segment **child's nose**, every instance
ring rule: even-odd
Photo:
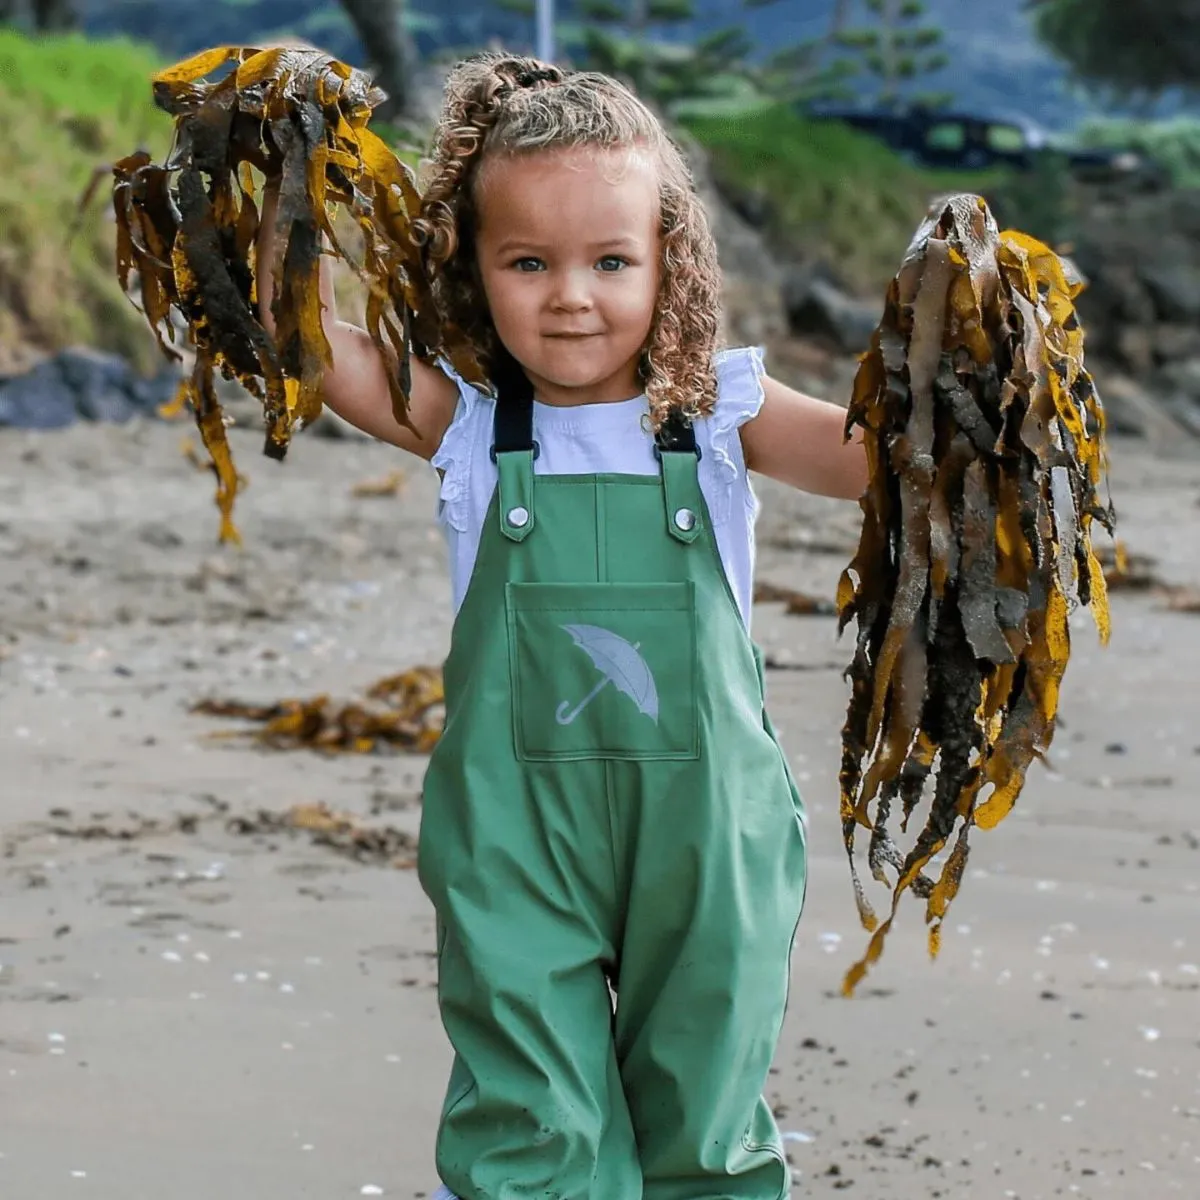
[[[586,271],[567,271],[561,273],[556,280],[552,301],[555,307],[564,310],[577,310],[589,308],[592,304],[590,281]]]

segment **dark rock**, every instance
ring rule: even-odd
[[[1128,323],[1117,327],[1114,337],[1104,340],[1104,348],[1117,350],[1122,363],[1141,376],[1152,370],[1156,362],[1156,347],[1155,330],[1153,324]],[[1088,324],[1085,318],[1085,328],[1093,346],[1099,342],[1093,331],[1094,327]]]
[[[797,268],[789,272],[784,280],[783,297],[791,332],[796,335],[820,338],[832,342],[840,351],[857,354],[867,349],[882,315],[882,302],[864,301],[850,297],[818,272]]]
[[[134,417],[137,412],[126,391],[113,387],[75,391],[77,414],[85,420],[96,422],[115,423],[125,423]]]
[[[1079,301],[1079,312],[1086,334],[1086,356],[1110,416],[1110,428],[1117,433],[1133,432],[1167,448],[1187,450],[1200,432],[1200,190],[1170,189],[1147,193],[1104,190],[1080,192],[1074,221],[1072,257],[1088,281]]]
[[[1145,438],[1158,445],[1178,447],[1190,443],[1190,431],[1188,425],[1180,421],[1172,406],[1165,403],[1157,390],[1153,391],[1128,376],[1107,373],[1098,382],[1102,402],[1104,406],[1109,430],[1115,434]]]
[[[176,396],[182,376],[176,367],[166,367],[155,376],[149,379],[138,377],[132,379],[127,389],[130,400],[139,411],[147,415],[156,415],[159,407],[171,402]]]
[[[35,429],[63,428],[77,420],[124,423],[140,413],[153,416],[160,405],[174,398],[180,377],[176,367],[167,367],[150,380],[139,377],[125,358],[84,347],[71,347],[38,364],[26,374],[0,379],[0,424]]]
[[[1152,327],[1156,317],[1153,301],[1139,278],[1136,270],[1129,261],[1110,261],[1102,248],[1082,247],[1075,255],[1075,260],[1088,280],[1088,286],[1080,298],[1079,309],[1090,345],[1115,348],[1115,341],[1122,329]]]
[[[1200,322],[1200,273],[1195,264],[1182,263],[1150,264],[1142,268],[1141,275],[1146,288],[1153,300],[1160,319],[1167,322]]]
[[[1200,356],[1170,363],[1162,367],[1156,376],[1156,382],[1165,389],[1182,398],[1200,405]]]
[[[123,390],[128,386],[133,374],[129,363],[122,357],[85,347],[70,347],[58,353],[55,357],[64,381],[77,393],[109,389]]]
[[[64,379],[57,360],[51,359],[39,364],[27,373],[11,379],[0,388],[0,425],[31,429],[49,429],[62,428],[73,424],[77,420],[76,399],[74,391]]]
[[[1154,347],[1156,358],[1159,363],[1166,363],[1186,359],[1200,358],[1200,324],[1164,324],[1157,326],[1154,335]]]
[[[1200,357],[1167,364],[1160,369],[1154,380],[1155,391],[1160,395],[1162,405],[1171,416],[1194,436],[1200,437]]]
[[[1089,357],[1141,374],[1165,363],[1197,356],[1200,321],[1200,191],[1177,190],[1141,195],[1082,194],[1073,257],[1089,283],[1079,301],[1079,312],[1086,330]]]

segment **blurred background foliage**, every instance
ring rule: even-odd
[[[764,235],[785,257],[828,263],[847,289],[874,295],[887,280],[931,197],[947,190],[983,190],[1005,219],[1051,241],[1071,236],[1075,202],[1070,174],[1051,152],[1032,171],[936,172],[867,134],[815,116],[814,104],[839,101],[877,110],[921,105],[992,110],[993,79],[1006,77],[1008,105],[1055,127],[1063,147],[1133,146],[1155,156],[1177,187],[1196,187],[1200,174],[1200,127],[1187,86],[1200,78],[1200,16],[1193,0],[1034,0],[1025,6],[965,5],[952,0],[557,0],[558,56],[575,66],[608,71],[630,82],[706,154],[721,191],[755,212]],[[49,348],[81,341],[126,353],[145,366],[155,358],[140,321],[113,280],[111,222],[100,200],[79,213],[79,199],[98,169],[141,145],[158,155],[166,151],[170,124],[151,104],[148,76],[158,67],[204,46],[298,36],[374,70],[394,100],[379,127],[422,134],[437,103],[437,65],[487,45],[532,49],[534,0],[341,0],[64,0],[0,0],[0,120],[7,167],[0,180],[0,345],[23,338]]]

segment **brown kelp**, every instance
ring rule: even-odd
[[[218,733],[217,737],[248,737],[267,748],[279,750],[309,749],[329,753],[363,754],[388,751],[428,754],[439,739],[444,721],[444,695],[441,669],[420,665],[377,681],[367,690],[364,701],[336,705],[327,695],[282,700],[271,704],[253,704],[231,699],[208,699],[195,704],[191,711],[203,715],[244,720],[259,724],[255,730]]]
[[[222,539],[237,539],[231,516],[238,480],[225,435],[226,420],[214,389],[215,372],[238,381],[264,405],[267,455],[282,459],[292,433],[320,414],[322,373],[330,361],[319,290],[319,257],[327,251],[350,264],[366,286],[366,328],[385,359],[396,419],[409,428],[410,351],[425,361],[442,354],[467,378],[483,382],[469,343],[438,318],[420,250],[410,234],[421,200],[411,172],[387,144],[367,127],[372,111],[385,97],[368,76],[313,48],[220,48],[209,50],[163,71],[153,79],[155,102],[174,118],[174,143],[165,163],[157,164],[142,150],[113,165],[118,275],[127,293],[134,294],[164,353],[173,358],[177,322],[195,349],[195,365],[183,388],[217,472]],[[254,173],[278,182],[276,262],[261,266],[273,272],[273,337],[259,320],[257,302],[259,210]],[[362,263],[354,262],[336,237],[334,215],[348,211],[362,235]]]
[[[884,316],[860,364],[846,426],[863,428],[870,471],[859,548],[838,586],[840,628],[855,618],[858,630],[840,774],[842,827],[861,919],[872,935],[866,953],[847,973],[843,990],[849,995],[881,952],[904,891],[925,899],[931,955],[938,952],[942,921],[962,882],[972,827],[993,828],[1013,808],[1031,761],[1046,750],[1053,737],[1060,685],[1069,655],[1068,613],[1078,604],[1090,605],[1102,640],[1109,636],[1105,579],[1089,538],[1094,519],[1112,533],[1112,510],[1098,496],[1106,470],[1104,410],[1083,360],[1083,333],[1073,304],[1083,284],[1053,250],[1024,234],[1000,231],[983,199],[959,194],[938,202],[917,234],[888,293]],[[866,861],[873,878],[892,888],[891,913],[881,924],[867,900],[856,865],[855,838],[858,827],[871,831]],[[931,783],[928,818],[905,854],[894,841],[888,823],[898,805],[904,833]],[[936,880],[924,872],[951,845]]]

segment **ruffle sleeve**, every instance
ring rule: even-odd
[[[762,378],[765,370],[762,347],[744,347],[717,352],[714,361],[718,384],[716,405],[707,421],[710,452],[702,457],[700,468],[706,474],[714,522],[721,523],[728,519],[735,494],[740,491],[750,504],[754,501],[748,483],[739,430],[743,424],[757,415],[764,400]]]
[[[461,378],[453,369],[443,362],[438,365],[457,386],[459,395],[454,416],[430,462],[442,475],[438,503],[438,518],[460,533],[466,532],[470,525],[472,464],[476,443],[477,428],[481,413],[490,403],[488,397]]]

